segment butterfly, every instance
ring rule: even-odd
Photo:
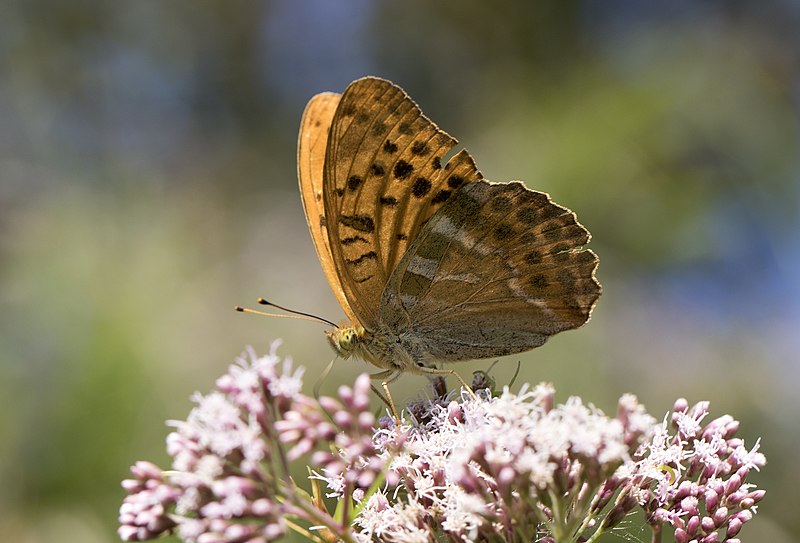
[[[465,149],[444,160],[457,141],[430,121],[400,87],[378,77],[365,77],[352,82],[342,94],[326,92],[311,98],[302,117],[298,145],[298,175],[304,210],[321,266],[349,322],[326,333],[330,344],[342,358],[358,357],[384,370],[372,377],[385,379],[383,388],[403,372],[430,374],[453,373],[440,368],[440,363],[495,357],[527,351],[543,344],[549,336],[585,324],[602,290],[594,274],[599,258],[584,246],[591,237],[572,211],[553,203],[547,194],[528,189],[520,182],[492,183],[485,180]]]

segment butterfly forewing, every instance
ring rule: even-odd
[[[326,219],[324,211],[324,199],[323,174],[330,127],[341,95],[333,93],[321,93],[312,98],[307,105],[302,118],[298,141],[298,175],[303,205],[314,244],[322,267],[332,289],[343,310],[351,320],[355,320],[355,316],[344,293],[331,252]]]
[[[529,190],[520,183],[495,184],[483,181],[465,186],[426,223],[389,280],[382,302],[382,320],[399,333],[408,333],[417,338],[430,360],[463,360],[505,355],[528,350],[541,345],[549,336],[584,324],[600,294],[600,285],[593,276],[599,259],[592,252],[581,248],[589,239],[589,233],[578,223],[572,212],[553,203],[546,194]]]
[[[469,154],[464,151],[457,154],[445,165],[441,159],[457,142],[425,117],[404,91],[387,81],[376,78],[364,78],[351,84],[342,96],[331,124],[325,163],[324,202],[331,252],[343,291],[359,323],[371,330],[380,323],[379,306],[382,292],[392,272],[427,220],[463,185],[481,178]]]

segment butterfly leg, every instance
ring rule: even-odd
[[[386,370],[369,376],[373,379],[383,379],[381,384],[386,396],[380,393],[374,385],[371,386],[373,390],[385,404],[389,406],[395,419],[398,428],[400,424],[400,418],[391,394],[389,390],[388,385],[399,377],[403,371],[399,370]]]
[[[438,376],[451,375],[455,377],[467,391],[473,399],[477,399],[477,397],[471,388],[455,370],[449,369],[444,369],[425,367],[419,367],[419,372],[429,375]]]

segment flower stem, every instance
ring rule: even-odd
[[[661,543],[662,537],[662,524],[657,524],[652,526],[652,534],[651,543]]]

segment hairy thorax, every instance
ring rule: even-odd
[[[340,356],[345,359],[355,356],[379,368],[387,370],[398,370],[414,373],[421,373],[420,367],[435,367],[435,362],[425,355],[425,350],[417,337],[410,331],[399,333],[383,328],[372,331],[368,331],[359,326],[344,325],[326,333],[328,340],[335,352]]]

